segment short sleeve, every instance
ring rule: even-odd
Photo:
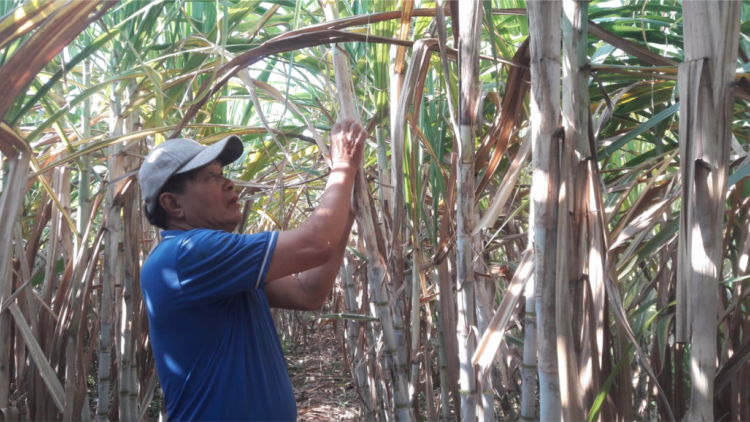
[[[220,300],[245,291],[263,288],[264,280],[274,249],[277,236],[277,232],[265,232],[251,235],[237,234],[212,230],[195,230],[176,239],[179,243],[177,250],[177,271],[183,293],[189,298],[195,300]]]

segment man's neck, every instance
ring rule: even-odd
[[[194,226],[186,221],[184,220],[169,220],[166,226],[168,227],[164,230],[177,231],[188,231],[196,229],[221,230],[227,231],[231,233],[232,232],[222,228],[211,227],[205,226]]]
[[[166,230],[173,231],[189,231],[195,229],[195,227],[192,227],[190,224],[183,220],[172,220],[168,221]]]

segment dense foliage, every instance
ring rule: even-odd
[[[422,0],[288,1],[121,1],[0,1],[0,145],[3,161],[0,221],[0,408],[31,420],[144,420],[158,383],[149,346],[147,315],[139,287],[139,267],[160,238],[141,213],[136,171],[150,148],[177,134],[211,144],[231,134],[240,136],[246,148],[243,158],[226,170],[241,189],[245,216],[240,233],[292,229],[310,214],[326,182],[327,134],[346,106],[338,94],[351,80],[353,111],[372,134],[366,150],[360,212],[341,277],[323,313],[276,312],[280,337],[297,342],[307,321],[341,320],[351,373],[367,420],[416,417],[456,419],[461,413],[461,395],[474,394],[482,418],[537,419],[541,404],[536,392],[536,337],[531,341],[524,327],[537,327],[532,284],[528,263],[534,262],[532,201],[532,115],[538,111],[531,94],[535,51],[525,2],[508,0],[479,1],[480,35],[474,40],[459,35],[459,2]],[[717,203],[722,211],[719,276],[711,280],[717,297],[681,298],[688,260],[678,259],[681,212],[718,197],[697,193],[690,206],[683,205],[686,134],[681,140],[681,97],[691,90],[678,84],[678,66],[690,60],[682,2],[615,0],[586,5],[580,67],[563,69],[554,81],[583,76],[580,108],[586,119],[585,148],[575,151],[584,165],[559,176],[572,181],[577,170],[591,176],[570,204],[571,243],[558,243],[576,276],[566,280],[571,343],[566,356],[579,382],[559,385],[564,397],[577,397],[587,419],[681,419],[691,404],[691,338],[679,306],[690,315],[706,303],[716,305],[716,377],[710,397],[715,420],[750,420],[750,283],[747,264],[750,251],[750,136],[748,132],[750,89],[750,6],[738,5],[739,37],[731,111],[711,118],[731,120],[726,192]],[[478,87],[470,155],[460,145],[467,104],[458,63],[469,42],[479,48]],[[459,372],[473,370],[459,350],[469,336],[479,345],[480,387],[459,385]],[[469,278],[461,278],[457,242],[464,232],[472,236]],[[476,286],[471,309],[461,308],[464,279]],[[470,196],[459,172],[463,158],[473,171]],[[459,207],[475,195],[472,218],[458,220]],[[333,65],[337,54],[348,59],[350,78]],[[713,15],[704,24],[718,35],[724,28]],[[373,267],[381,267],[384,280],[373,280]],[[555,136],[538,142],[563,145]],[[470,324],[463,338],[457,324]]]

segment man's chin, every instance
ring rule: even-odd
[[[236,222],[234,222],[234,221],[226,225],[231,229],[226,231],[232,232],[236,231],[239,227],[241,222],[241,215],[240,213],[240,217],[236,219]]]

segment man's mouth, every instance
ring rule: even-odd
[[[228,205],[231,205],[238,204],[238,201],[239,197],[235,195],[231,200],[230,200]]]

